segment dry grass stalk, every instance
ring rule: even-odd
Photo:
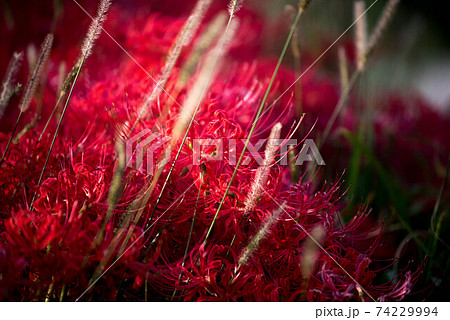
[[[67,76],[61,89],[60,96],[65,95],[70,88],[84,62],[89,56],[92,52],[93,47],[95,42],[101,34],[103,24],[106,20],[108,11],[111,5],[111,0],[102,0],[99,5],[97,10],[97,14],[96,18],[92,21],[90,25],[87,33],[83,41],[81,49],[81,54],[77,61]]]
[[[2,86],[2,90],[0,94],[0,119],[2,118],[5,109],[14,93],[14,87],[13,83],[15,80],[15,76],[20,66],[21,62],[23,58],[23,53],[21,52],[19,53],[15,52],[12,57],[9,63],[4,79]]]
[[[213,0],[199,0],[196,5],[193,11],[185,25],[184,25],[181,33],[180,34],[179,45],[186,46],[190,44],[195,34],[199,28],[202,21],[206,12],[209,8]]]
[[[176,98],[181,91],[185,88],[188,82],[193,76],[196,70],[200,60],[220,34],[225,29],[227,16],[226,14],[222,12],[217,15],[208,25],[205,29],[206,29],[199,37],[199,38],[194,45],[192,51],[187,60],[181,68],[178,77],[176,86],[172,93],[172,97]],[[169,112],[170,105],[166,105],[158,118],[158,123],[164,123],[164,120]],[[158,124],[155,124],[153,130],[156,130]]]
[[[132,220],[131,217],[127,218],[124,224],[123,230],[129,229],[128,231],[118,253],[119,257],[123,253],[134,231],[135,227],[138,223],[143,213],[146,208],[151,196],[164,169],[165,165],[169,162],[172,150],[170,143],[169,145],[165,150],[161,160],[158,163],[156,171],[151,181],[146,184],[140,191],[136,201],[131,205],[130,212],[136,212]],[[145,226],[145,230],[149,227],[154,211],[153,212]],[[154,208],[156,208],[156,204]]]
[[[383,11],[382,15],[377,24],[369,40],[364,60],[364,63],[372,53],[381,40],[384,33],[392,19],[401,0],[390,0]]]
[[[200,35],[199,39],[195,44],[193,49],[187,61],[182,67],[178,80],[177,87],[182,89],[195,72],[197,66],[201,58],[207,51],[210,46],[214,42],[225,27],[227,19],[225,13],[219,13],[214,19],[207,27],[205,31]]]
[[[356,1],[354,4],[354,17],[357,21],[356,24],[355,35],[355,39],[357,59],[357,69],[361,71],[364,67],[364,56],[367,50],[367,17],[364,13],[366,9],[365,2],[363,1]]]
[[[178,119],[171,134],[172,138],[165,150],[161,161],[150,183],[144,187],[141,191],[137,201],[132,206],[133,210],[137,210],[133,223],[119,252],[123,252],[134,227],[139,220],[153,192],[164,169],[165,165],[169,162],[171,153],[177,142],[187,128],[189,123],[192,122],[204,96],[208,89],[212,80],[217,72],[217,65],[220,65],[224,55],[228,50],[231,39],[235,36],[238,24],[237,20],[232,20],[229,29],[222,37],[217,45],[213,50],[211,54],[205,57],[205,61],[194,84],[187,97],[184,107],[180,112]],[[147,229],[151,221],[160,200],[156,201],[151,214],[145,227]],[[165,187],[164,183],[159,198],[160,198]]]
[[[349,74],[348,63],[346,53],[344,47],[340,46],[338,50],[339,69],[340,73],[341,92],[344,92],[345,88],[348,86],[349,80]]]
[[[281,138],[280,137],[282,127],[281,123],[276,123],[272,129],[266,146],[265,153],[265,157],[263,163],[257,170],[255,175],[255,179],[252,185],[250,194],[246,200],[245,205],[244,214],[246,214],[254,209],[260,197],[262,192],[262,188],[264,188],[267,182],[270,169],[270,167],[273,163],[278,149],[278,145],[275,141]]]
[[[73,81],[70,81],[70,90],[64,106],[54,135],[42,170],[37,185],[40,186],[55,142],[70,101],[72,93],[84,63],[91,53],[95,41],[99,36],[102,30],[102,24],[106,19],[108,10],[112,2],[108,0],[102,0],[99,5],[96,18],[92,22],[83,43],[81,50],[81,56],[72,71],[76,69],[73,77]],[[46,127],[54,113],[63,95],[61,94],[48,121]],[[30,208],[33,209],[33,203],[37,194],[36,191],[31,201]],[[69,73],[68,79],[71,75]],[[42,131],[40,139],[43,133]]]
[[[23,113],[28,110],[33,96],[36,90],[43,67],[49,56],[53,42],[53,34],[49,33],[44,40],[41,46],[41,49],[39,57],[34,65],[34,68],[30,74],[24,94],[19,105],[19,109],[20,111],[14,127],[2,157],[0,161],[0,165],[2,164],[6,156]]]
[[[202,99],[209,88],[211,81],[217,73],[218,67],[221,63],[225,54],[228,50],[231,39],[235,36],[237,30],[238,22],[233,20],[228,31],[222,37],[215,49],[204,59],[204,63],[200,70],[196,80],[188,94],[182,110],[180,110],[180,114],[172,132],[172,146],[175,145],[186,129],[190,121],[196,112]]]
[[[292,38],[291,47],[292,54],[294,59],[294,65],[295,75],[296,79],[300,79],[295,83],[295,110],[297,116],[301,116],[303,112],[302,99],[303,92],[301,77],[301,61],[300,38],[300,29],[298,25]],[[293,25],[298,11],[294,6],[290,5],[286,5],[285,10],[288,17],[291,20],[290,24]]]
[[[125,145],[121,136],[124,131],[120,131],[116,138],[116,164],[108,196],[108,207],[105,219],[91,246],[91,251],[98,247],[103,240],[106,228],[111,218],[113,212],[121,196],[123,189],[122,179],[126,168],[126,158]],[[105,251],[104,256],[95,273],[94,277],[103,271],[104,264],[108,262],[120,241],[124,233],[124,228],[120,227],[114,230],[116,236],[113,240],[110,245]],[[83,262],[83,266],[87,265],[88,260],[88,255]]]
[[[74,85],[84,63],[91,53],[95,42],[101,34],[103,24],[107,17],[107,13],[111,5],[111,0],[102,0],[99,5],[96,18],[91,23],[82,44],[81,53],[77,61],[68,74],[61,87],[59,96],[54,108],[44,128],[41,133],[39,140],[41,140],[50,122],[57,110],[60,102],[65,95]],[[61,113],[58,122],[60,123],[64,116],[67,105],[70,98],[70,94]]]
[[[319,148],[322,146],[330,133],[338,115],[341,113],[346,104],[347,100],[354,85],[357,81],[364,70],[368,59],[378,45],[394,14],[400,1],[401,0],[390,0],[386,6],[378,22],[376,27],[369,40],[366,51],[360,60],[362,65],[362,69],[357,69],[350,78],[347,85],[344,89],[338,102],[328,122],[320,141]]]
[[[20,112],[25,112],[29,107],[33,96],[37,87],[39,81],[39,77],[42,71],[42,69],[49,56],[53,42],[53,35],[51,33],[47,35],[42,44],[40,53],[38,58],[34,66],[34,68],[30,75],[25,91],[19,106]]]
[[[237,270],[239,270],[241,266],[247,264],[248,260],[252,257],[254,253],[258,248],[261,242],[270,232],[272,228],[277,222],[279,217],[284,210],[285,204],[284,202],[273,214],[268,217],[266,221],[258,231],[253,237],[248,245],[243,250],[239,258]]]
[[[165,166],[169,161],[171,153],[177,142],[195,115],[200,105],[201,101],[217,71],[217,64],[219,64],[228,50],[230,41],[235,35],[237,28],[237,22],[233,21],[230,26],[229,30],[223,35],[215,49],[212,52],[213,56],[207,56],[204,63],[194,84],[188,95],[186,101],[172,132],[172,138],[170,142],[163,153],[162,158],[152,179],[141,191],[137,199],[130,209],[133,211],[137,211],[134,217],[125,239],[119,251],[119,255],[123,252],[129,240],[134,229],[143,213],[163,171]],[[146,230],[152,219],[154,213],[158,204],[158,199],[145,227]],[[164,189],[164,185],[160,195],[160,197]]]
[[[274,70],[261,103],[255,115],[255,120],[252,125],[248,133],[247,138],[245,144],[238,161],[236,165],[233,173],[227,185],[226,189],[218,206],[216,212],[212,221],[205,236],[203,243],[206,243],[211,233],[218,216],[227,196],[229,192],[234,179],[237,173],[241,163],[244,157],[244,154],[252,137],[264,109],[271,90],[275,82],[276,76],[277,75],[292,39],[293,36],[303,14],[310,1],[301,0],[299,8],[297,15],[286,40],[276,66]]]

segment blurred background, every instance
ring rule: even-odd
[[[448,113],[450,108],[450,56],[450,22],[444,10],[429,2],[417,0],[405,0],[400,2],[400,7],[382,43],[382,54],[378,54],[370,69],[370,75],[373,85],[381,89],[385,87],[418,90],[437,108]],[[323,48],[322,43],[323,39],[335,40],[348,28],[353,19],[353,0],[316,0],[302,21],[303,31],[301,35],[301,40],[306,48],[318,56]],[[281,15],[286,5],[296,3],[289,0],[263,1],[268,4],[264,6],[254,6],[265,13],[268,20],[274,21]],[[372,31],[387,1],[379,0],[374,5],[375,0],[365,0],[366,8],[373,5],[367,13],[368,29]],[[347,34],[343,41],[354,33],[354,27]]]
[[[370,73],[376,86],[414,88],[424,95],[435,107],[448,113],[450,106],[450,28],[450,22],[444,9],[437,7],[437,3],[417,0],[403,0],[383,44],[383,54],[374,62]],[[55,27],[59,20],[69,12],[75,12],[81,22],[89,18],[79,14],[80,9],[70,0],[43,0],[39,1],[19,0],[1,0],[1,26],[0,37],[5,40],[11,31],[18,28],[17,24],[23,21],[34,27],[13,41],[3,41],[0,57],[2,67],[14,51],[31,43],[38,43],[37,39],[43,38],[50,28]],[[318,53],[323,49],[318,39],[336,39],[349,25],[353,18],[353,0],[315,0],[301,24],[306,28],[300,39],[311,54]],[[297,1],[287,0],[249,0],[245,3],[258,11],[269,21],[277,25],[283,17],[286,4],[295,5]],[[176,6],[171,5],[170,1],[148,0],[148,11],[164,11],[175,15],[179,13]],[[378,0],[367,14],[369,29],[373,28],[387,0]],[[115,0],[131,7],[141,5],[142,0]],[[78,2],[88,9],[95,10],[96,1],[82,0]],[[273,25],[266,23],[267,35],[273,34]],[[375,2],[366,0],[366,8]],[[217,0],[226,7],[227,0]],[[83,35],[68,35],[68,41],[74,37]],[[274,41],[265,44],[274,48]],[[350,36],[353,29],[348,32]],[[187,2],[196,3],[192,0]]]

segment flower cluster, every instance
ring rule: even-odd
[[[131,8],[124,2],[112,6],[105,28],[128,51],[132,59],[118,49],[104,34],[82,69],[66,114],[56,107],[55,119],[62,121],[60,128],[54,119],[45,125],[59,96],[63,80],[59,72],[67,57],[76,60],[76,43],[58,43],[58,36],[47,67],[45,86],[30,108],[41,116],[10,145],[11,130],[0,133],[0,151],[6,154],[0,169],[0,300],[100,300],[269,301],[336,301],[401,300],[411,292],[421,270],[407,270],[388,280],[376,276],[380,264],[374,260],[374,253],[383,245],[385,225],[375,225],[367,218],[373,213],[363,206],[353,212],[351,219],[344,221],[342,214],[346,204],[341,181],[331,184],[320,183],[308,176],[308,168],[301,168],[304,179],[292,182],[290,168],[276,162],[287,154],[274,153],[274,158],[264,169],[264,179],[257,180],[259,166],[246,148],[245,141],[276,64],[272,59],[255,56],[262,40],[260,35],[264,20],[244,5],[239,13],[240,24],[230,42],[225,44],[228,54],[217,65],[225,65],[213,79],[199,106],[192,125],[184,130],[188,134],[155,153],[160,165],[148,172],[136,168],[133,157],[124,159],[126,139],[146,129],[167,137],[177,130],[183,109],[208,59],[214,59],[225,24],[213,35],[221,10],[227,10],[226,1],[213,4],[191,42],[185,45],[159,96],[147,106],[145,102],[157,86],[158,79],[148,76],[164,74],[167,55],[176,45],[190,8],[175,6],[185,14],[180,18],[161,12],[133,17]],[[282,95],[295,79],[295,72],[288,67],[281,67],[267,101],[275,104],[260,119],[250,142],[269,137],[272,128],[282,122],[281,137],[296,134],[296,106],[291,94]],[[308,115],[302,126],[303,136],[315,122],[317,130],[323,130],[338,99],[339,89],[335,80],[316,77],[312,69],[303,79],[302,111]],[[192,146],[194,139],[235,139],[237,152],[251,160],[235,170],[229,150],[224,150],[223,161],[209,161],[216,150],[211,146],[202,148],[200,159],[196,159]],[[377,115],[376,129],[384,133],[389,130],[415,132],[420,129],[417,122],[401,121],[391,115],[408,108],[400,101],[392,100],[391,107]],[[423,105],[419,112],[429,121],[445,122]],[[344,126],[351,129],[358,120],[349,111],[343,118]],[[7,111],[15,116],[14,97]],[[64,33],[73,34],[72,26],[64,25]],[[253,191],[252,207],[245,208]],[[333,146],[325,144],[325,151],[328,155]],[[25,115],[24,122],[33,120],[33,115]],[[145,115],[136,120],[144,105]],[[437,135],[435,141],[449,144]],[[377,141],[381,148],[387,141]],[[264,184],[255,189],[256,181]]]

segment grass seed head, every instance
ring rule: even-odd
[[[0,97],[0,120],[2,117],[5,109],[8,103],[14,92],[14,88],[13,81],[14,83],[14,78],[20,66],[21,62],[23,58],[23,53],[21,52],[19,53],[15,52],[12,57],[9,63],[4,79],[1,90]]]
[[[229,12],[230,16],[234,16],[240,9],[242,6],[243,0],[231,0],[229,4]]]
[[[82,56],[84,60],[91,54],[94,43],[98,38],[101,33],[103,23],[106,19],[108,11],[111,5],[111,0],[102,0],[98,7],[97,14],[96,18],[92,22],[87,33],[82,46],[81,53],[82,51]]]
[[[44,40],[41,46],[41,50],[38,58],[35,64],[34,63],[34,68],[30,75],[24,94],[20,103],[19,108],[21,112],[25,112],[29,107],[33,96],[38,84],[40,75],[42,71],[43,67],[49,56],[52,47],[53,41],[53,34],[49,33]]]

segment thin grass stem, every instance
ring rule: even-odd
[[[63,109],[48,153],[40,177],[36,186],[40,186],[52,151],[64,117],[74,89],[76,83],[80,74],[82,68],[86,60],[92,52],[93,47],[95,42],[100,35],[102,29],[102,25],[106,19],[107,13],[111,4],[111,0],[102,0],[99,5],[96,18],[92,22],[89,27],[88,31],[82,45],[81,50],[81,56],[77,62],[76,66],[78,66],[72,83],[70,87],[70,90]],[[33,204],[37,194],[35,191],[30,206],[31,210],[33,210]]]
[[[61,115],[61,117],[59,121],[48,152],[41,174],[38,181],[37,186],[40,186],[50,157],[52,151],[63,120],[65,114],[73,92],[75,85],[80,73],[82,67],[84,63],[84,59],[77,72],[73,83],[71,87],[70,91],[63,109]],[[37,192],[35,192],[32,199],[30,206],[30,210],[33,210],[33,204],[37,195]]]
[[[247,137],[245,144],[230,180],[228,184],[214,217],[207,232],[204,242],[206,242],[211,232],[215,222],[227,196],[235,176],[243,159],[253,133],[255,129],[260,116],[264,108],[277,74],[286,53],[290,44],[292,38],[296,30],[301,17],[305,9],[305,8],[301,6],[298,11],[297,15],[291,29],[279,59],[262,101],[257,113],[255,117],[255,120]]]
[[[15,52],[9,63],[2,85],[2,89],[0,95],[0,119],[3,117],[4,111],[14,93],[14,88],[13,84],[15,76],[17,72],[20,67],[23,56],[22,52],[19,53]]]
[[[283,204],[269,216],[258,231],[252,238],[248,245],[244,248],[238,259],[238,265],[236,269],[236,274],[242,266],[247,264],[249,260],[253,255],[258,248],[260,244],[268,235],[273,227],[278,221],[279,217],[284,210],[286,203]]]
[[[186,258],[188,253],[190,243],[195,221],[198,205],[199,200],[202,189],[202,182],[199,187],[195,206],[191,224],[190,230],[186,246],[183,258],[181,267],[184,267]],[[175,290],[172,295],[171,300],[172,301],[175,296],[177,291]],[[181,271],[178,280],[179,281],[180,281],[182,274],[182,272]]]
[[[42,140],[43,136],[49,125],[51,121],[51,120],[56,112],[59,104],[61,101],[63,97],[63,95],[60,95],[55,105],[49,118],[46,123],[39,137],[38,142]]]
[[[2,157],[0,161],[0,165],[2,165],[9,149],[11,143],[13,139],[15,132],[16,131],[22,115],[23,113],[24,112],[20,111],[14,127],[13,130],[9,139],[6,147]]]
[[[322,147],[328,137],[335,122],[338,116],[342,111],[346,104],[349,97],[351,91],[353,87],[356,83],[361,74],[361,70],[357,69],[352,75],[349,80],[347,85],[344,89],[336,106],[325,128],[319,143],[319,149]]]

